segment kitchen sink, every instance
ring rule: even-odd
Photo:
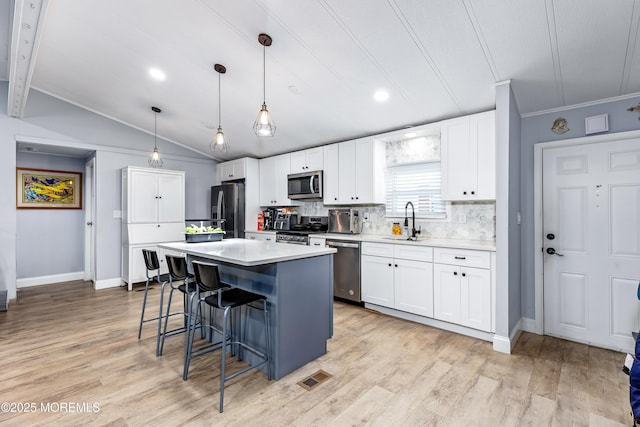
[[[384,236],[386,237],[382,237],[382,239],[386,240],[399,241],[409,241],[406,236]],[[413,239],[410,241],[418,241]]]

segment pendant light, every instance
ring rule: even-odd
[[[229,148],[228,144],[221,127],[221,88],[220,84],[221,74],[226,73],[226,66],[219,64],[215,64],[214,68],[218,73],[218,128],[213,140],[210,145],[212,151],[228,152]]]
[[[260,137],[274,136],[276,128],[275,124],[271,117],[266,105],[266,47],[272,45],[272,40],[270,36],[266,34],[260,34],[258,38],[259,43],[263,46],[263,104],[254,123],[253,128],[256,135]]]
[[[157,146],[157,114],[161,112],[160,108],[152,106],[151,109],[154,113],[154,148],[152,153],[149,158],[148,163],[150,167],[159,168],[163,166],[163,161],[160,156]]]

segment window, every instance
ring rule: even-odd
[[[440,162],[430,162],[426,163],[398,165],[386,168],[386,217],[405,217],[405,204],[411,200],[414,206],[416,218],[445,218],[447,211],[447,203],[441,200],[441,177]]]

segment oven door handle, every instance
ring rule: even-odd
[[[357,243],[336,242],[334,241],[327,241],[326,244],[327,247],[334,247],[351,248],[358,249],[360,245]]]

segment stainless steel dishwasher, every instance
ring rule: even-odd
[[[354,241],[326,239],[326,247],[336,248],[337,252],[334,256],[334,271],[333,275],[334,281],[334,297],[361,304],[361,288],[360,281],[361,277],[360,268],[360,241]]]

